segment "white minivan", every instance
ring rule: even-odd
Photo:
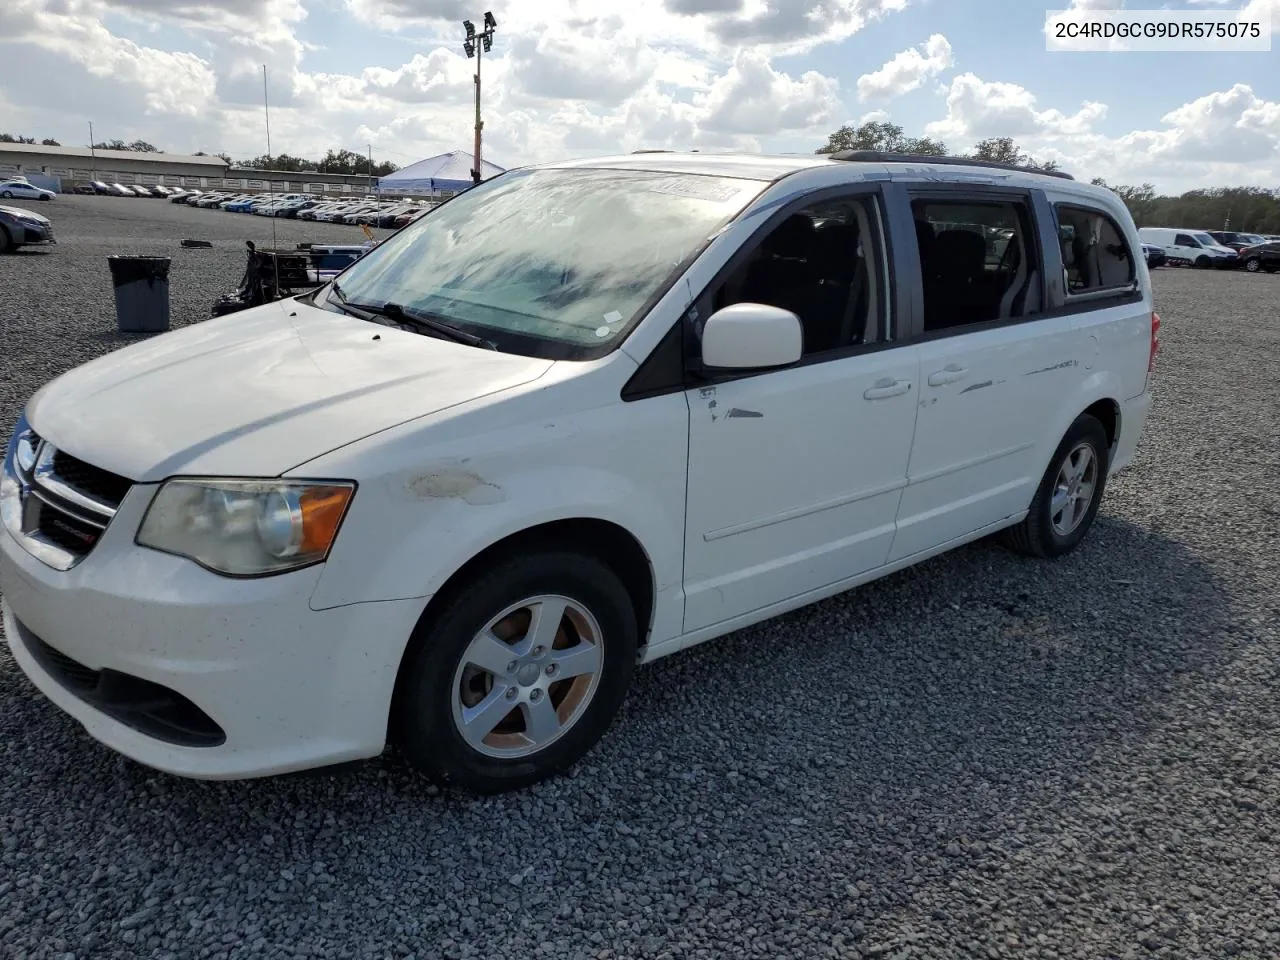
[[[5,629],[15,659],[39,689],[106,745],[158,769],[196,778],[253,777],[371,757],[395,742],[411,764],[439,780],[486,792],[527,785],[573,764],[605,733],[638,665],[851,588],[999,530],[1013,548],[1042,559],[1071,552],[1091,528],[1109,476],[1130,463],[1147,417],[1158,326],[1137,230],[1115,193],[1071,179],[992,164],[856,152],[815,158],[660,153],[514,169],[458,195],[379,245],[316,292],[180,329],[89,362],[48,383],[27,402],[3,462],[0,574]]]
[[[1145,243],[1157,246],[1163,249],[1170,265],[1181,266],[1193,266],[1200,269],[1218,268],[1223,269],[1236,267],[1240,260],[1236,251],[1219,243],[1213,236],[1204,231],[1175,228],[1144,227],[1138,231],[1140,240]]]

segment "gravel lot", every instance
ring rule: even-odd
[[[1164,325],[1157,407],[1133,469],[1114,480],[1088,545],[1060,563],[1034,563],[984,543],[644,669],[613,733],[575,774],[522,794],[482,800],[435,791],[387,758],[342,773],[239,783],[195,783],[157,774],[109,753],[35,692],[0,646],[0,955],[7,957],[214,957],[733,958],[1272,958],[1280,956],[1280,580],[1277,576],[1280,455],[1280,277],[1162,270],[1154,280]],[[61,244],[0,260],[0,431],[6,438],[22,401],[51,376],[125,341],[115,333],[105,255],[126,250],[172,255],[175,322],[196,322],[239,279],[242,239],[268,240],[268,221],[141,200],[67,197],[39,208],[54,217]],[[280,222],[282,241],[358,239],[356,229]],[[213,239],[214,250],[179,250],[182,236]]]

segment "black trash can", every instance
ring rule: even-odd
[[[112,276],[118,328],[120,332],[133,333],[167,331],[170,325],[169,281],[170,258],[146,256],[112,256],[108,258]]]

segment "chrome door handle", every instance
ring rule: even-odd
[[[911,389],[911,380],[897,380],[886,378],[878,381],[871,387],[864,391],[864,398],[868,400],[878,400],[903,395]]]
[[[928,385],[936,387],[954,383],[964,378],[968,373],[967,368],[954,364],[949,364],[941,370],[935,372],[928,377]]]

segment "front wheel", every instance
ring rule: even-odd
[[[440,783],[454,783],[479,793],[495,793],[528,786],[564,770],[585,755],[605,733],[625,698],[635,663],[639,635],[635,610],[626,587],[608,566],[590,555],[565,552],[540,552],[515,556],[488,569],[456,594],[441,613],[416,629],[398,684],[393,712],[393,736],[410,765]]]
[[[12,191],[6,190],[0,193],[0,197],[7,199],[9,199],[13,197]]]
[[[1195,267],[1198,269],[1208,269],[1212,267],[1212,261],[1210,257],[1206,255],[1202,255],[1195,259]]]
[[[1107,477],[1109,449],[1105,430],[1096,418],[1083,413],[1070,427],[1056,451],[1032,501],[1027,517],[1020,524],[1005,531],[1006,544],[1022,553],[1042,558],[1055,558],[1070,552],[1082,541],[1094,521],[1104,490]]]
[[[0,225],[0,255],[9,253],[15,247],[6,229]]]
[[[1261,268],[1261,262],[1259,257],[1251,257],[1245,261],[1244,265],[1245,271],[1257,273]]]

